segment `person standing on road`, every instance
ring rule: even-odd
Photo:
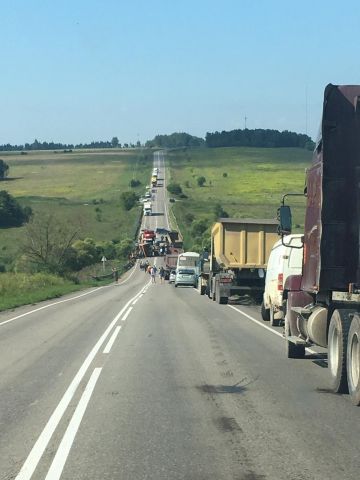
[[[118,283],[119,276],[118,271],[114,266],[112,269],[113,277],[116,283]]]
[[[165,271],[163,267],[161,266],[159,270],[160,283],[164,283]]]
[[[152,267],[151,267],[150,271],[151,279],[152,283],[156,283],[156,278],[155,280],[157,269],[155,265]]]

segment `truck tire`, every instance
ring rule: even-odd
[[[290,330],[289,325],[285,317],[285,332],[286,346],[287,358],[295,359],[304,358],[305,354],[305,346],[303,345],[297,345],[291,341],[287,340],[287,338],[290,334]]]
[[[175,283],[174,282],[174,287],[177,288],[179,286]]]
[[[347,374],[348,388],[351,401],[356,406],[360,406],[360,318],[358,314],[355,314],[352,319],[348,335],[347,352]]]
[[[279,326],[279,320],[274,318],[274,309],[272,305],[270,305],[269,314],[269,318],[270,326]]]
[[[228,297],[220,297],[220,291],[219,291],[220,289],[219,288],[216,292],[216,301],[221,304],[224,305],[226,305],[228,302]]]
[[[270,309],[266,309],[265,306],[264,301],[262,301],[261,306],[261,315],[263,320],[265,321],[269,321],[270,319]]]
[[[328,334],[328,364],[331,377],[331,388],[334,393],[347,393],[348,389],[346,365],[348,336],[350,325],[349,309],[335,309],[331,317]]]

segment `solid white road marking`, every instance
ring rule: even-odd
[[[111,286],[115,286],[114,285],[110,285],[108,286],[104,286],[96,287],[95,289],[73,297],[55,302],[35,309],[30,311],[11,318],[7,320],[0,323],[0,326],[4,325],[18,319],[48,308],[53,306],[71,301],[85,296],[94,293],[103,288]],[[123,281],[118,284],[119,285],[123,284],[129,280],[132,276],[136,270],[136,266],[137,262],[136,262],[133,268],[134,268],[133,272]]]
[[[97,287],[96,289],[68,299],[62,300],[43,306],[30,311],[9,319],[0,323],[0,326],[4,325],[18,319],[37,312],[55,305],[68,302],[96,292],[100,289],[104,288],[104,286],[100,286],[102,287]]]
[[[104,354],[108,354],[109,353],[114,342],[118,334],[121,329],[121,326],[117,326],[114,331],[108,342],[103,351]]]
[[[123,322],[125,322],[131,312],[131,311],[133,307],[130,307],[127,311],[122,319]]]
[[[116,323],[135,298],[140,295],[141,291],[140,291],[125,304],[125,305],[112,321],[107,328],[88,355],[75,376],[47,423],[34,445],[15,480],[29,480],[37,466],[55,430],[66,410],[85,374],[99,350]]]
[[[274,330],[266,325],[265,325],[258,320],[232,305],[228,305],[229,308],[231,308],[247,318],[253,322],[257,324],[265,329],[282,338],[284,338],[282,334],[281,333]]]
[[[133,275],[135,273],[138,261],[136,261],[133,267],[132,266],[133,270],[129,276],[124,280],[123,281],[118,283],[118,285],[121,285],[127,282]]]
[[[274,330],[270,327],[266,325],[265,326],[262,322],[247,314],[241,310],[231,305],[227,305],[229,307],[248,318],[250,320],[271,332],[272,333],[280,337],[284,340],[285,340],[284,336],[281,333]],[[320,353],[310,348],[306,348],[305,350],[310,353],[313,354],[317,354]]]
[[[58,480],[61,475],[72,445],[89,402],[97,381],[103,368],[95,368],[76,408],[72,418],[68,426],[51,465],[47,474],[45,480]]]
[[[132,303],[133,307],[138,301],[142,295],[141,295]]]

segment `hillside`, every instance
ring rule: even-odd
[[[114,240],[118,242],[127,237],[133,237],[139,218],[140,208],[135,207],[129,211],[125,211],[120,202],[120,192],[131,190],[142,193],[149,178],[152,162],[152,154],[147,151],[131,150],[108,150],[77,150],[70,153],[47,151],[30,152],[26,155],[1,152],[0,157],[10,166],[9,179],[0,183],[0,189],[5,190],[17,198],[21,204],[30,206],[37,217],[50,213],[60,222],[80,226],[82,238],[90,237],[97,241]],[[1,240],[0,263],[8,269],[13,267],[20,256],[25,227],[1,229]],[[132,178],[140,180],[142,185],[130,190],[129,183]]]
[[[221,209],[231,217],[275,218],[282,194],[289,192],[303,192],[304,188],[305,169],[311,162],[312,152],[303,149],[291,148],[261,148],[231,147],[212,149],[185,149],[168,152],[169,173],[168,182],[179,183],[187,198],[176,196],[176,201],[173,205],[173,210],[185,240],[187,249],[198,249],[207,244],[209,237],[209,227],[221,213]],[[303,225],[304,200],[292,200],[294,223],[300,231]],[[198,186],[197,179],[202,176],[207,180],[203,186]]]

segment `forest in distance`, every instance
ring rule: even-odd
[[[205,139],[182,132],[175,132],[171,134],[156,135],[154,139],[146,141],[144,146],[148,148],[171,148],[194,147],[207,147],[211,148],[222,147],[238,147],[279,148],[283,147],[292,148],[304,148],[310,150],[314,149],[314,143],[308,135],[289,131],[282,131],[271,129],[248,129],[246,128],[220,132],[206,133]],[[0,145],[0,151],[19,151],[25,154],[27,151],[48,150],[62,150],[66,153],[70,153],[74,149],[84,149],[139,148],[143,146],[139,140],[135,143],[120,143],[118,137],[114,136],[110,141],[93,141],[89,143],[69,144],[64,144],[60,142],[40,142],[36,139],[31,143],[26,143],[22,145],[12,145],[9,143]]]

